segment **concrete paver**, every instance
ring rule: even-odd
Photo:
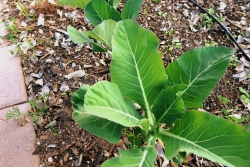
[[[5,28],[4,24],[2,22],[0,25],[0,36],[5,36],[9,33],[8,32]]]
[[[35,150],[35,133],[34,128],[32,123],[27,123],[21,127],[18,125],[18,121],[12,119],[5,122],[6,113],[13,108],[9,106],[17,105],[21,112],[26,112],[30,110],[30,106],[27,102],[27,98],[21,64],[20,57],[10,54],[10,51],[15,51],[15,46],[10,46],[6,47],[8,44],[7,40],[1,39],[0,44],[0,167],[39,167],[39,159],[38,155],[31,155]],[[0,24],[0,36],[5,36],[9,32],[5,30],[3,24]]]
[[[4,121],[7,112],[13,108],[10,108],[12,107],[1,110],[0,111],[0,162],[0,166],[3,167],[39,167],[39,159],[38,155],[32,155],[32,154],[35,149],[34,147],[35,143],[35,135],[34,128],[32,123],[27,123],[23,126],[21,128],[18,124],[18,121],[17,121],[13,119],[6,121]],[[21,112],[25,112],[30,110],[30,105],[27,103],[24,104],[16,106],[19,108]]]
[[[7,46],[9,47],[0,48],[0,100],[0,109],[7,106],[16,104],[21,103],[27,101],[27,96],[25,88],[24,79],[22,71],[20,57],[11,54],[10,52],[14,50],[15,50],[15,46]]]

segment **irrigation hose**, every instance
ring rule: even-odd
[[[237,42],[228,29],[223,25],[222,25],[220,21],[219,22],[217,18],[212,15],[202,7],[196,2],[194,0],[190,0],[188,1],[192,3],[196,6],[200,9],[200,10],[204,12],[210,17],[217,23],[220,25],[220,26],[224,31],[236,45],[238,48],[240,50],[247,61],[250,61],[250,59],[244,51]]]

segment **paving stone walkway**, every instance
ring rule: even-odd
[[[15,46],[6,46],[6,41],[0,44],[0,149],[0,167],[39,167],[39,160],[38,155],[32,155],[35,149],[35,134],[34,127],[32,123],[27,123],[23,126],[19,126],[17,121],[13,119],[5,121],[6,113],[13,108],[11,106],[17,106],[21,112],[26,112],[30,110],[30,106],[27,102],[27,96],[25,88],[24,79],[21,64],[20,58],[16,55],[12,55],[11,52],[15,50]],[[3,25],[0,25],[0,36],[5,36],[8,32],[5,30]]]

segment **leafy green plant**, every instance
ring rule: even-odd
[[[101,23],[105,20],[111,19],[115,21],[130,19],[135,20],[138,14],[143,1],[144,0],[128,0],[125,4],[123,9],[121,13],[119,13],[116,9],[121,1],[122,0],[73,0],[75,1],[67,0],[59,0],[58,4],[74,6],[78,7],[85,10],[85,14],[89,21],[95,26],[96,26]]]
[[[238,58],[235,56],[233,56],[230,61],[229,66],[233,67],[237,67],[241,64],[238,62]]]
[[[213,19],[206,14],[200,13],[202,14],[200,14],[203,19],[202,24],[202,26],[205,26],[209,28],[214,24]],[[214,10],[212,9],[214,8],[210,8],[208,11],[208,13],[209,13],[214,16],[215,14]],[[219,21],[223,21],[223,18],[217,17],[215,18]]]
[[[68,27],[68,34],[74,43],[92,43],[94,51],[106,51],[113,57],[110,66],[111,79],[112,83],[105,81],[98,82],[93,86],[85,85],[75,92],[72,98],[74,120],[84,129],[112,143],[117,143],[124,131],[131,143],[130,150],[121,150],[119,157],[113,158],[103,163],[101,167],[120,166],[148,167],[153,166],[156,156],[155,143],[158,138],[165,143],[165,158],[179,160],[188,153],[193,153],[228,166],[245,166],[250,163],[248,148],[250,144],[250,134],[245,129],[234,123],[208,113],[198,111],[203,102],[222,76],[228,66],[233,50],[228,48],[212,46],[194,49],[184,53],[178,60],[168,65],[165,70],[158,50],[159,42],[155,34],[148,30],[142,28],[136,23],[132,21],[138,14],[140,6],[139,1],[128,0],[120,15],[113,3],[121,1],[95,0],[60,0],[59,3],[67,5],[74,5],[85,10],[86,16],[95,27],[92,31],[81,32],[72,27]],[[96,43],[90,38],[95,38],[107,47]],[[138,111],[132,103],[139,105],[142,110]]]
[[[159,18],[161,18],[163,14],[164,13],[160,10],[159,12],[158,10],[158,14]]]
[[[211,41],[210,43],[206,40],[204,40],[205,44],[205,46],[214,46],[218,45],[215,41]]]
[[[100,44],[95,42],[91,39],[89,37],[93,38],[99,41],[104,43],[106,46],[110,47],[110,45],[106,43],[108,41],[103,41],[104,39],[99,38],[96,34],[101,32],[106,33],[101,29],[109,29],[108,33],[112,33],[112,29],[113,29],[115,25],[115,21],[118,21],[128,19],[135,20],[139,13],[143,0],[128,0],[125,4],[123,9],[121,13],[117,10],[116,9],[121,0],[73,0],[75,1],[69,0],[59,0],[58,4],[74,6],[84,9],[85,14],[89,21],[96,27],[94,31],[81,32],[72,27],[68,27],[68,32],[70,37],[74,36],[78,36],[78,38],[74,38],[74,42],[77,43],[89,43],[93,45],[93,51],[100,52],[105,52],[108,50],[105,48]],[[104,20],[110,20],[108,23],[100,25]]]
[[[174,30],[172,29],[170,29],[168,33],[169,36],[173,36],[174,34]]]
[[[18,107],[14,106],[12,109],[11,111],[10,109],[9,113],[8,111],[6,115],[6,120],[8,120],[12,118],[17,118],[22,115]]]
[[[7,40],[11,40],[11,41],[16,43],[17,41],[18,43],[18,39],[17,35],[18,31],[16,28],[17,28],[16,20],[17,20],[16,18],[12,18],[11,20],[5,28],[8,30],[9,30],[9,32],[7,36]]]
[[[176,17],[171,18],[175,21],[179,19]]]
[[[229,113],[228,108],[227,110],[226,105],[228,102],[229,101],[228,98],[223,97],[222,95],[219,95],[217,96],[218,98],[223,104],[225,108],[222,108],[221,111],[222,111],[224,115],[228,115]]]
[[[180,48],[182,44],[179,42],[171,41],[171,45],[169,46],[168,47],[168,51],[170,52],[174,50],[175,49],[176,49]]]
[[[154,162],[157,155],[155,148],[155,143],[158,138],[165,143],[165,155],[167,159],[177,159],[182,152],[191,153],[203,156],[213,161],[229,166],[245,167],[249,165],[250,161],[249,157],[250,135],[244,128],[232,122],[208,113],[196,110],[201,107],[203,102],[217,83],[224,73],[233,54],[233,50],[225,47],[215,47],[211,46],[199,48],[186,52],[178,59],[170,64],[164,69],[163,63],[158,51],[159,42],[155,34],[148,30],[142,28],[136,23],[130,20],[122,20],[117,22],[110,20],[105,20],[88,33],[108,46],[108,52],[112,57],[110,68],[111,79],[112,83],[107,81],[101,81],[92,86],[85,85],[75,92],[72,98],[73,110],[73,118],[81,127],[97,136],[103,138],[112,143],[118,142],[124,128],[133,128],[137,129],[137,133],[130,134],[130,139],[134,143],[130,150],[121,150],[119,157],[113,158],[103,163],[102,167],[130,166],[137,167],[150,167],[154,166]],[[80,43],[86,42],[84,38],[79,38],[80,32],[74,29],[70,29],[69,34],[71,39]],[[133,103],[139,104],[142,109],[140,112],[136,110]],[[144,143],[143,146],[137,141],[138,135]],[[102,32],[98,30],[102,28]]]
[[[18,118],[18,117],[23,115],[27,117],[28,116],[30,115],[32,117],[32,121],[35,123],[37,123],[42,116],[44,116],[44,115],[46,111],[46,106],[45,104],[47,100],[48,96],[47,94],[43,94],[45,95],[41,95],[41,99],[43,103],[38,104],[38,101],[34,100],[29,100],[28,102],[30,105],[33,111],[34,112],[29,111],[22,113],[20,112],[18,107],[14,107],[8,112],[7,112],[6,116],[6,120],[8,120],[12,118]]]
[[[35,20],[34,15],[32,15],[32,19],[29,15],[29,14],[25,8],[22,3],[18,2],[17,4],[20,11],[22,15],[23,15],[30,20],[33,21]]]
[[[243,93],[240,97],[240,99],[242,99],[246,105],[250,102],[250,95],[246,90],[241,87],[239,87],[240,92]]]

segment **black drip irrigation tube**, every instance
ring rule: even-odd
[[[242,53],[246,60],[250,62],[250,59],[244,51],[239,45],[228,29],[223,25],[212,15],[208,12],[196,2],[194,0],[190,0],[188,1],[192,3],[200,9],[200,10],[204,12],[216,22],[217,22],[224,31],[237,46],[238,48]]]

